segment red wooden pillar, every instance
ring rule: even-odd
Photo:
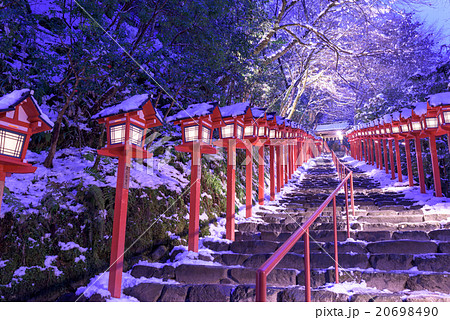
[[[291,179],[293,174],[295,170],[294,166],[295,162],[295,146],[294,146],[291,141],[290,147],[289,145],[290,151],[290,157],[289,161],[290,167],[290,174],[289,179]]]
[[[122,277],[124,253],[127,210],[129,186],[131,159],[129,153],[125,151],[125,154],[119,156],[119,160],[117,176],[114,213],[112,239],[111,249],[109,278],[108,289],[113,297],[120,298],[121,292]]]
[[[226,239],[234,241],[235,237],[235,184],[236,186],[235,179],[236,157],[236,142],[234,139],[230,139],[226,142],[228,143],[227,154],[227,197],[226,220]]]
[[[378,152],[378,147],[377,140],[375,139],[373,139],[374,153],[374,164],[378,170],[379,167]]]
[[[0,211],[1,213],[1,208],[3,196],[5,184],[6,174],[5,172],[0,172]]]
[[[276,165],[277,169],[276,178],[276,190],[278,194],[281,190],[282,176],[281,171],[281,148],[278,144],[278,146],[276,146]]]
[[[369,163],[369,158],[368,154],[369,152],[368,139],[366,139],[364,140],[365,148],[365,156],[364,154],[365,161],[368,165]]]
[[[363,159],[363,144],[362,139],[360,140],[358,140],[358,145],[359,155],[359,159],[357,160],[362,161]]]
[[[375,155],[374,140],[372,138],[368,141],[370,141],[370,153],[371,165],[375,165]]]
[[[388,149],[387,151],[388,145],[388,141],[389,140],[385,139],[383,145],[384,153],[384,157],[385,173],[387,174],[389,173],[388,156]]]
[[[412,169],[411,155],[410,144],[409,139],[406,139],[405,137],[405,149],[407,164],[407,170],[408,174],[409,186],[414,186],[413,174]]]
[[[275,200],[275,182],[276,184],[275,175],[275,146],[271,145],[270,146],[269,150],[270,152],[270,199],[271,201]]]
[[[436,144],[436,140],[434,135],[430,135],[429,137],[429,141],[431,156],[433,175],[434,181],[434,185],[436,197],[442,197],[441,184],[439,164],[438,160]]]
[[[395,143],[396,157],[397,167],[398,181],[401,182],[403,181],[402,178],[401,159],[400,154],[399,139],[395,138]]]
[[[264,203],[264,185],[265,187],[264,180],[264,144],[259,147],[258,153],[259,157],[258,158],[258,203],[261,205],[265,204]]]
[[[189,227],[188,242],[188,251],[198,252],[199,232],[199,217],[200,205],[201,173],[201,155],[200,146],[198,142],[194,142],[193,147],[192,155],[191,174],[191,179],[190,186],[191,190],[190,197]]]
[[[420,190],[421,194],[426,192],[425,186],[424,175],[423,164],[421,146],[420,137],[415,135],[416,158],[417,160],[418,173],[419,179]]]
[[[378,168],[381,170],[383,169],[382,148],[382,141],[383,141],[382,139],[378,139],[378,154],[379,164]]]
[[[253,154],[252,150],[253,148],[251,144],[248,144],[246,150],[246,218],[250,218],[252,215],[252,192],[253,160],[252,162]]]
[[[288,174],[289,167],[288,159],[289,160],[288,154],[289,152],[288,147],[287,145],[283,145],[283,162],[284,178],[284,182],[283,186],[288,183],[289,177],[288,178],[289,172]]]
[[[389,150],[390,158],[391,176],[391,180],[394,180],[395,178],[395,170],[394,163],[393,146],[393,142],[391,138],[389,141]]]

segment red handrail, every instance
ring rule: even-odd
[[[335,275],[336,283],[339,283],[338,258],[337,227],[336,202],[336,196],[341,189],[344,188],[346,205],[347,227],[347,237],[350,238],[348,200],[348,182],[350,182],[351,192],[351,197],[353,216],[355,213],[354,208],[353,185],[353,172],[340,162],[340,161],[332,151],[327,148],[331,153],[337,168],[340,166],[342,172],[348,170],[349,172],[345,177],[341,178],[341,172],[339,176],[342,180],[337,187],[319,207],[309,219],[288,238],[256,272],[256,301],[261,302],[266,302],[267,286],[267,277],[269,274],[290,250],[301,237],[304,236],[304,255],[305,277],[305,299],[307,302],[311,301],[310,263],[309,228],[329,204],[333,200],[334,243]]]

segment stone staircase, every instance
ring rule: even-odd
[[[344,194],[337,196],[340,285],[334,285],[335,274],[332,208],[328,207],[311,227],[311,267],[312,301],[450,301],[450,235],[449,222],[445,221],[450,214],[428,214],[401,193],[383,191],[378,184],[354,168],[354,178],[356,215],[351,217],[351,238],[347,240]],[[279,200],[260,207],[253,218],[236,226],[236,242],[204,240],[199,254],[189,253],[180,249],[175,249],[166,263],[140,263],[132,269],[131,276],[147,282],[123,289],[124,294],[134,297],[141,301],[255,301],[255,271],[317,208],[338,185],[337,176],[330,159],[325,157],[317,160],[315,166],[309,169],[304,179],[300,181],[293,179],[290,187]],[[300,240],[268,276],[268,301],[304,301],[304,243]],[[187,264],[185,259],[179,260],[181,256],[190,258]]]

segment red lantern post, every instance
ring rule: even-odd
[[[33,96],[33,92],[29,89],[23,89],[21,90],[16,90],[10,93],[0,97],[0,211],[1,207],[3,194],[5,183],[5,178],[13,173],[31,173],[35,172],[37,168],[28,163],[25,159],[26,153],[31,136],[37,133],[50,130],[53,126],[53,122],[43,113]]]
[[[126,223],[127,216],[128,196],[131,162],[131,158],[149,158],[153,155],[144,149],[144,141],[147,128],[163,125],[161,119],[152,105],[148,94],[134,96],[117,105],[105,109],[92,117],[92,119],[106,125],[107,139],[107,147],[97,151],[99,155],[111,157],[118,157],[119,161],[117,175],[116,194],[114,212],[113,229],[111,249],[109,282],[108,289],[113,297],[119,298],[121,294],[121,290]]]
[[[186,109],[168,118],[166,120],[180,126],[182,134],[182,144],[175,147],[175,151],[191,153],[191,169],[189,226],[188,247],[188,251],[198,252],[199,230],[199,218],[201,190],[201,160],[202,154],[216,154],[217,151],[211,144],[213,129],[221,125],[222,121],[220,111],[215,102],[203,103],[191,105]]]

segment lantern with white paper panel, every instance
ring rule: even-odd
[[[0,97],[0,207],[2,201],[4,186],[6,177],[13,173],[31,173],[35,172],[37,168],[27,163],[25,158],[31,136],[37,133],[50,130],[53,126],[53,122],[44,114],[33,96],[33,91],[29,89],[23,89],[21,90],[16,90],[10,93]]]
[[[150,97],[147,93],[133,96],[115,105],[107,107],[92,117],[93,120],[97,120],[101,124],[105,124],[107,135],[107,146],[97,151],[99,155],[118,158],[118,163],[116,187],[114,212],[108,289],[113,297],[120,298],[121,294],[124,249],[129,186],[131,167],[131,159],[135,158],[142,159],[148,159],[153,155],[145,149],[145,140],[146,130],[150,128],[163,125],[161,117],[150,101]]]

